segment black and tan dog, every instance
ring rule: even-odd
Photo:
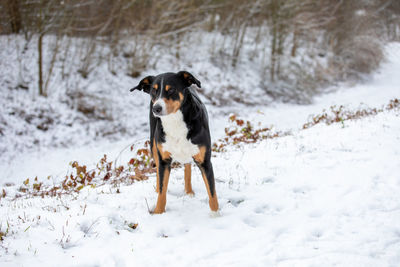
[[[165,212],[167,188],[171,168],[171,164],[173,160],[184,164],[185,170],[185,190],[187,194],[194,194],[191,184],[191,162],[194,161],[200,169],[209,195],[209,206],[212,211],[218,211],[218,202],[215,187],[214,175],[211,160],[211,140],[210,136],[207,111],[205,107],[194,90],[190,85],[194,84],[201,88],[200,82],[191,74],[185,71],[181,71],[177,73],[166,73],[155,76],[148,76],[141,80],[138,86],[131,89],[131,91],[140,90],[151,95],[150,107],[150,142],[152,155],[157,167],[157,186],[158,198],[154,213],[161,213]]]

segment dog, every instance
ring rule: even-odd
[[[136,87],[129,90],[132,92],[136,90],[145,92],[151,96],[149,117],[150,121],[150,143],[151,153],[156,165],[157,171],[157,181],[156,190],[158,194],[157,203],[153,213],[160,214],[165,212],[167,188],[170,174],[172,160],[184,164],[185,193],[194,196],[191,183],[191,163],[195,162],[200,169],[209,197],[209,207],[214,212],[218,211],[218,202],[215,187],[213,168],[211,161],[211,140],[208,119],[208,115],[205,106],[200,99],[192,85],[196,85],[201,89],[201,83],[190,73],[186,71],[180,71],[176,73],[165,73],[155,76],[148,76],[142,79]]]

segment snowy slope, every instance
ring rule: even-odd
[[[196,194],[192,199],[183,194],[183,169],[173,171],[168,194],[167,212],[162,215],[149,215],[146,201],[152,206],[157,198],[154,190],[155,178],[119,188],[120,193],[116,193],[117,188],[107,186],[85,189],[78,195],[55,198],[31,198],[12,201],[2,199],[0,203],[1,230],[5,233],[7,226],[9,233],[1,244],[0,255],[0,266],[206,266],[210,265],[229,266],[397,266],[400,261],[400,178],[398,174],[400,170],[400,119],[398,110],[355,121],[346,121],[344,127],[340,124],[328,126],[320,125],[285,137],[264,141],[256,145],[232,148],[213,159],[217,181],[217,190],[221,208],[219,218],[210,216],[205,188],[198,170],[194,172],[193,187]],[[135,230],[128,227],[132,223],[139,224]]]
[[[108,185],[84,188],[80,193],[54,198],[0,198],[0,232],[7,233],[0,245],[0,266],[206,266],[210,265],[231,266],[397,266],[400,261],[400,173],[400,115],[398,110],[386,111],[375,116],[328,126],[321,124],[306,130],[300,130],[310,114],[317,114],[334,104],[356,109],[363,103],[371,107],[380,107],[395,97],[399,98],[400,45],[388,46],[388,62],[367,83],[341,89],[336,92],[316,98],[314,104],[305,106],[282,104],[266,107],[240,108],[223,111],[209,107],[213,140],[223,136],[227,118],[225,113],[239,111],[240,116],[262,126],[274,125],[276,129],[289,130],[288,136],[239,147],[229,147],[227,152],[216,153],[213,159],[217,191],[221,208],[219,218],[210,216],[206,191],[199,171],[193,171],[193,188],[196,194],[192,199],[183,193],[183,169],[173,170],[169,185],[167,211],[164,215],[149,215],[147,204],[152,208],[156,200],[154,175],[148,180],[117,188]],[[141,144],[147,136],[143,134],[129,140],[106,142],[66,149],[59,148],[21,155],[14,162],[1,165],[0,191],[12,192],[27,178],[52,176],[55,182],[66,173],[70,161],[77,160],[90,166],[106,153],[112,160],[132,142]],[[124,151],[121,162],[130,156],[129,151]],[[4,182],[14,182],[15,186],[7,187]],[[143,113],[147,114],[147,107],[143,107]],[[136,229],[129,227],[137,223]]]
[[[128,135],[120,135],[118,141],[109,141],[102,139],[96,143],[92,129],[82,129],[74,126],[70,129],[57,129],[56,133],[49,132],[44,140],[54,138],[72,140],[77,144],[66,148],[60,147],[45,147],[17,154],[10,157],[6,154],[0,163],[0,182],[12,182],[17,184],[29,177],[46,177],[51,174],[56,177],[66,173],[69,162],[76,160],[93,166],[106,153],[110,159],[115,159],[123,149],[132,144],[142,144],[148,137],[148,124],[147,120],[148,108],[148,96],[138,93],[126,97],[126,89],[133,84],[131,80],[126,78],[113,80],[112,86],[118,92],[112,95],[116,99],[116,104],[121,105],[116,112],[129,124],[133,132]],[[215,107],[211,105],[204,99],[210,115],[210,123],[212,138],[216,140],[224,135],[224,128],[227,122],[227,118],[230,113],[237,113],[245,119],[249,119],[255,123],[259,122],[265,126],[274,126],[274,129],[295,131],[301,128],[311,114],[318,114],[332,105],[344,105],[349,108],[354,109],[358,108],[364,104],[370,107],[380,107],[385,104],[391,99],[400,97],[400,75],[398,75],[400,68],[400,42],[387,45],[386,52],[387,61],[381,67],[369,80],[362,84],[352,85],[342,85],[338,88],[334,88],[330,94],[325,94],[315,98],[312,105],[301,105],[278,103],[268,103],[268,105],[240,106]],[[202,69],[206,69],[210,67],[201,65],[195,67],[195,73],[200,73]],[[215,87],[211,80],[203,81],[204,87]],[[16,134],[13,138],[31,142]],[[92,82],[98,85],[107,83],[101,80]],[[66,108],[60,110],[66,113]],[[162,69],[163,72],[169,69]],[[72,116],[67,114],[62,116]],[[96,124],[93,128],[97,128]]]
[[[377,72],[360,84],[341,84],[331,89],[331,93],[320,95],[315,97],[312,105],[301,105],[278,103],[272,103],[263,107],[257,106],[249,110],[251,118],[255,121],[260,121],[267,122],[282,130],[299,129],[311,114],[317,114],[333,105],[343,105],[350,109],[357,109],[361,107],[378,107],[383,104],[389,102],[389,100],[400,96],[400,43],[392,43],[387,45],[385,50],[386,62],[384,62]],[[238,114],[241,114],[240,109],[238,109]]]

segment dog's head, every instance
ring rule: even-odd
[[[153,105],[153,114],[157,117],[168,115],[174,113],[179,110],[185,98],[187,92],[187,88],[193,84],[196,84],[200,89],[201,83],[193,75],[186,71],[181,71],[177,73],[166,73],[155,76],[148,76],[142,79],[138,85],[130,90],[131,92],[135,90],[140,90],[146,93],[150,94]]]

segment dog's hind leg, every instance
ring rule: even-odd
[[[193,189],[192,191],[191,178],[191,164],[189,163],[184,165],[185,167],[184,171],[185,189],[185,193],[191,196],[195,195],[194,194]]]

